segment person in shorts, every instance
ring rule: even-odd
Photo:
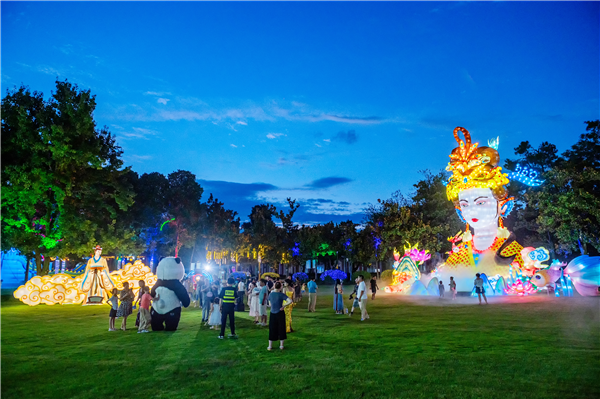
[[[115,320],[117,315],[118,305],[118,290],[114,287],[112,291],[112,296],[108,299],[107,303],[111,306],[111,309],[109,313],[109,330],[107,331],[116,331],[115,326]]]
[[[260,320],[258,324],[263,327],[267,325],[267,311],[268,289],[266,280],[262,279],[259,281],[260,290],[258,298],[259,308],[259,314]]]
[[[379,288],[377,284],[376,277],[374,276],[373,275],[370,281],[370,286],[372,294],[372,295],[371,299],[374,300],[375,298],[376,293]]]
[[[479,302],[480,306],[482,304],[481,299],[482,295],[484,299],[486,304],[488,304],[487,298],[486,298],[485,294],[485,290],[483,286],[483,279],[479,276],[481,276],[480,273],[477,273],[474,282],[476,293],[478,294]]]
[[[355,309],[355,308],[359,308],[360,306],[357,295],[358,289],[358,278],[356,278],[355,281],[355,285],[352,293],[349,297],[350,300],[354,299],[352,303],[351,309],[349,313],[348,314],[350,318],[352,316]]]
[[[452,276],[451,275],[450,280],[449,287],[452,294],[452,299],[455,300],[456,298],[456,283]]]

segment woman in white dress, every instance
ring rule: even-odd
[[[255,285],[249,296],[252,300],[250,307],[250,316],[254,316],[255,318],[254,323],[257,324],[260,322],[260,310],[259,296],[261,288],[259,286]]]
[[[252,292],[255,286],[254,282],[252,281],[250,281],[248,285],[248,291],[246,292],[248,299],[248,305],[250,309],[249,312],[249,316],[254,317],[256,316],[253,311],[253,301]]]

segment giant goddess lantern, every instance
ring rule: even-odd
[[[541,289],[553,287],[557,296],[559,287],[564,296],[573,295],[573,286],[581,296],[600,296],[600,257],[579,256],[566,265],[548,265],[551,256],[545,248],[522,247],[516,240],[515,235],[504,227],[503,221],[513,209],[514,201],[508,194],[506,188],[509,178],[531,186],[538,186],[543,183],[534,171],[518,166],[515,172],[504,173],[499,165],[498,141],[489,142],[489,146],[481,146],[471,141],[470,134],[466,128],[456,127],[453,133],[458,146],[452,150],[446,170],[452,173],[446,184],[447,197],[454,205],[459,218],[465,225],[465,230],[448,239],[454,244],[448,259],[431,274],[423,276],[414,265],[412,252],[406,252],[402,260],[397,253],[392,285],[385,288],[387,292],[418,295],[436,295],[439,281],[448,284],[451,276],[456,283],[458,291],[472,291],[475,274],[480,273],[484,281],[484,287],[487,295],[530,295]]]
[[[438,279],[449,281],[451,274],[457,281],[458,290],[467,291],[471,290],[475,273],[483,273],[495,282],[502,278],[507,278],[511,269],[520,270],[524,264],[521,254],[523,247],[516,241],[515,236],[504,227],[503,218],[507,217],[513,207],[513,198],[509,197],[505,186],[509,183],[508,174],[503,172],[499,165],[499,155],[497,150],[490,146],[481,146],[471,141],[470,134],[466,128],[458,127],[454,129],[454,137],[458,145],[450,154],[450,161],[446,169],[451,173],[446,186],[448,199],[453,202],[457,213],[466,228],[462,236],[462,243],[456,246],[445,263],[438,270]]]
[[[85,293],[84,305],[101,304],[108,298],[108,293],[114,288],[114,284],[109,275],[109,271],[107,263],[105,259],[101,257],[102,249],[98,244],[94,249],[94,255],[88,260],[85,271],[81,287],[81,291]]]

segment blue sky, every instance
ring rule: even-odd
[[[546,139],[565,151],[584,130],[583,121],[599,118],[599,2],[431,2],[333,3],[169,2],[97,3],[2,2],[2,91],[22,83],[49,96],[56,77],[76,83],[97,95],[96,121],[113,131],[124,150],[124,160],[139,173],[156,171],[166,174],[181,168],[195,173],[202,185],[246,219],[252,205],[267,201],[280,204],[289,196],[301,201],[298,222],[361,221],[364,206],[399,189],[408,194],[424,169],[438,171],[445,167],[455,143],[451,132],[455,126],[465,126],[480,143],[499,135],[501,158],[514,157],[513,148],[526,139],[536,146]]]

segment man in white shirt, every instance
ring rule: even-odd
[[[367,300],[368,294],[366,285],[364,281],[364,277],[361,275],[358,276],[359,283],[357,292],[357,296],[359,304],[361,311],[361,321],[363,321],[370,318],[367,312]]]

